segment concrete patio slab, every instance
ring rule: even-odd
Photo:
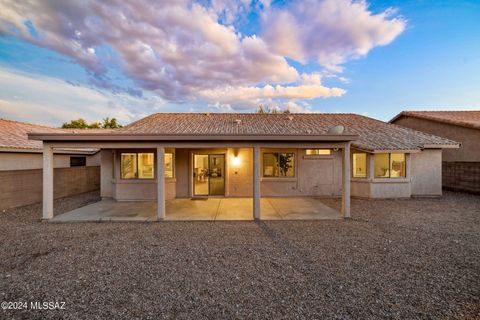
[[[300,198],[269,198],[267,199],[274,208],[277,213],[281,216],[283,220],[308,220],[331,219],[340,219],[340,215],[339,212],[323,204],[319,198],[312,198],[302,197]]]
[[[166,201],[166,221],[198,221],[253,220],[252,206],[254,201],[250,198],[206,198],[202,199],[174,199]],[[50,222],[77,222],[134,221],[143,222],[152,221],[157,221],[156,201],[140,202],[120,202],[109,199],[100,201],[54,217]],[[262,220],[308,220],[337,219],[341,217],[339,212],[323,204],[320,199],[312,198],[262,198],[261,203]]]
[[[194,220],[198,220],[211,221],[215,219],[221,200],[220,198],[199,198],[195,199],[174,199],[166,201],[166,211],[165,220],[187,221]]]
[[[216,220],[253,220],[252,208],[253,206],[253,200],[250,198],[227,198],[222,200],[217,211]]]
[[[96,222],[111,221],[137,221],[141,222],[152,221],[156,221],[156,202],[120,202],[110,199],[104,199],[104,200],[82,207],[60,215],[56,216],[50,221],[55,222],[83,222],[92,221]]]

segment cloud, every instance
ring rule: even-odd
[[[115,94],[109,91],[98,90],[72,84],[55,78],[28,73],[22,73],[4,68],[0,68],[0,113],[0,117],[25,121],[33,121],[37,123],[42,123],[54,126],[58,126],[67,121],[78,118],[85,118],[89,121],[99,121],[106,117],[115,117],[122,123],[127,123],[151,113],[152,108],[158,108],[164,105],[163,101],[154,96],[139,98],[126,94]]]
[[[371,14],[364,2],[352,2],[348,0],[333,0],[298,2],[282,9],[267,1],[251,1],[213,0],[202,4],[187,0],[175,0],[157,1],[152,0],[58,1],[51,0],[33,1],[4,0],[0,8],[0,33],[12,34],[37,45],[49,48],[72,58],[92,74],[91,83],[99,88],[119,91],[117,86],[109,84],[108,71],[110,60],[102,57],[100,48],[107,48],[116,54],[124,74],[143,90],[152,92],[164,99],[175,102],[197,102],[201,99],[208,104],[220,103],[235,108],[247,99],[262,101],[266,99],[309,99],[341,96],[345,91],[339,88],[330,88],[320,83],[306,83],[305,77],[287,62],[287,57],[301,61],[313,58],[326,67],[334,69],[349,58],[364,55],[373,47],[389,43],[403,30],[405,22],[397,18],[390,18],[390,13]],[[263,34],[244,36],[234,22],[241,16],[248,16],[252,11],[263,12]],[[140,91],[133,88],[126,88],[132,93],[140,96]]]
[[[329,88],[322,85],[320,74],[303,74],[299,84],[294,86],[270,85],[266,85],[262,87],[245,87],[241,86],[237,87],[226,87],[219,89],[208,89],[199,92],[199,95],[211,101],[218,101],[222,103],[231,103],[235,101],[240,101],[244,102],[253,101],[258,104],[263,104],[267,101],[274,99],[290,99],[299,100],[297,99],[308,100],[323,97],[338,97],[344,94],[346,90],[339,88]]]
[[[398,17],[392,17],[395,11],[391,9],[375,14],[368,10],[367,1],[333,0],[307,0],[294,2],[286,8],[267,10],[263,15],[264,38],[266,42],[274,52],[304,63],[314,60],[326,68],[336,71],[343,70],[340,65],[350,59],[365,56],[372,48],[392,42],[406,28],[406,21]]]

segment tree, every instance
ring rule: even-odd
[[[109,128],[111,129],[118,128],[122,127],[118,122],[116,118],[111,118],[111,119],[108,117],[103,119],[102,128]]]
[[[103,119],[102,123],[98,122],[93,122],[89,124],[87,122],[85,119],[81,118],[64,123],[63,124],[61,128],[68,129],[92,129],[107,128],[111,129],[116,128],[120,128],[121,126],[116,119],[117,118],[110,118],[108,117]]]
[[[284,109],[280,109],[277,107],[269,107],[261,105],[257,108],[257,113],[264,114],[277,114],[281,113],[286,114],[290,114],[291,112],[288,107]]]
[[[87,123],[85,119],[81,118],[74,120],[72,120],[68,123],[63,123],[62,128],[67,129],[84,129],[89,128],[89,124]]]
[[[279,153],[278,156],[278,163],[280,171],[280,175],[283,176],[287,176],[287,173],[289,169],[293,167],[291,164],[292,163],[293,155],[294,154],[288,153]]]

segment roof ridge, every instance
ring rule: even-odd
[[[280,112],[276,113],[269,113],[247,112],[209,112],[205,111],[193,112],[172,112],[166,111],[168,112],[156,112],[142,119],[149,117],[156,114],[211,114],[234,115],[333,115],[342,114],[359,115],[351,112],[341,112],[343,113],[335,112],[296,112],[284,113]]]
[[[3,118],[0,118],[0,121],[4,121],[9,122],[21,124],[28,125],[36,126],[51,129],[60,129],[62,128],[57,128],[48,126],[46,125],[34,123],[20,121],[16,120],[12,120]]]
[[[409,112],[424,113],[428,112],[433,113],[439,113],[450,112],[461,113],[466,112],[464,113],[471,112],[480,112],[480,108],[479,110],[404,110],[401,112]]]

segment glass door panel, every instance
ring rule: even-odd
[[[209,162],[208,159],[208,155],[194,155],[193,177],[194,183],[193,181],[194,187],[194,195],[209,195],[209,183],[208,166]]]
[[[212,154],[208,155],[203,155],[195,154],[194,159],[193,174],[194,196],[223,195],[225,194],[225,156]]]
[[[209,155],[209,195],[223,195],[225,194],[224,159],[224,155]]]

